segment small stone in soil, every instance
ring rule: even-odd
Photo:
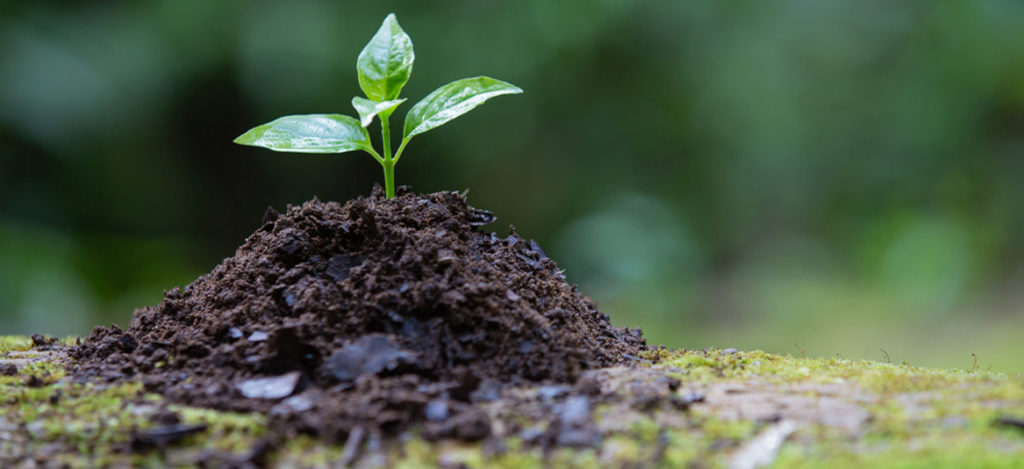
[[[492,432],[490,419],[482,409],[476,408],[469,408],[447,418],[444,422],[428,422],[423,431],[422,436],[429,441],[433,441],[443,438],[453,438],[465,441],[478,441],[488,437]]]
[[[449,409],[447,399],[441,398],[436,398],[427,403],[425,410],[425,415],[428,421],[442,421],[447,419],[449,414]]]
[[[520,341],[519,346],[519,352],[523,354],[529,354],[533,350],[534,346],[532,342],[528,340],[523,340],[525,341]]]
[[[325,370],[332,376],[340,381],[352,381],[360,376],[377,374],[387,371],[393,371],[404,365],[413,364],[415,355],[399,347],[389,336],[382,334],[367,334],[337,351],[325,362]]]
[[[13,376],[17,374],[18,370],[17,366],[9,363],[0,364],[0,375],[5,376]]]
[[[169,444],[180,440],[186,437],[206,430],[207,425],[203,424],[197,425],[174,425],[159,427],[138,432],[133,432],[131,442],[132,448],[141,449],[151,447],[163,447]]]
[[[669,400],[670,404],[678,410],[686,410],[694,403],[704,402],[706,397],[704,393],[690,390],[680,395],[673,395]]]
[[[541,259],[544,259],[549,258],[548,257],[544,251],[542,250],[540,246],[535,240],[531,239],[530,241],[531,249],[537,253],[538,253]]]
[[[560,419],[563,426],[585,426],[589,421],[590,416],[589,407],[589,399],[583,396],[573,396],[567,400],[561,410]]]
[[[299,381],[301,375],[299,371],[294,371],[281,375],[272,377],[252,379],[241,382],[237,386],[242,395],[248,398],[271,399],[279,399],[291,395],[294,391]]]
[[[1024,430],[1024,418],[1018,418],[1007,416],[1001,416],[996,419],[995,423],[1002,426],[1013,427]]]
[[[269,338],[269,334],[265,332],[261,331],[254,331],[247,339],[248,341],[253,342],[258,342],[267,340]]]
[[[567,446],[596,446],[600,444],[601,436],[599,430],[593,425],[590,415],[590,407],[589,398],[582,396],[574,396],[567,399],[559,410],[559,431],[557,437],[557,444]]]
[[[546,385],[539,387],[536,391],[539,398],[549,401],[567,394],[571,391],[568,386],[560,385]]]
[[[494,214],[489,211],[480,209],[473,209],[472,214],[472,218],[468,221],[469,225],[478,227],[487,225],[494,222],[498,219]]]
[[[472,391],[469,397],[474,402],[490,402],[500,399],[501,395],[502,384],[500,382],[493,380],[483,380],[474,391]]]
[[[304,412],[313,408],[314,404],[313,399],[308,395],[303,394],[290,397],[284,400],[279,404],[274,406],[271,410],[271,415],[283,415],[291,413],[295,413]]]
[[[527,427],[519,432],[519,438],[529,444],[537,444],[546,433],[546,429],[540,425],[533,425],[535,426]]]

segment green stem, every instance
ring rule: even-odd
[[[409,140],[408,138],[405,138],[400,145],[396,152],[394,156],[394,161],[397,163],[403,152],[405,147]]]
[[[381,164],[383,165],[384,161],[383,157],[382,157],[371,147],[368,146],[362,149],[367,152],[369,154]]]
[[[384,168],[385,185],[386,193],[386,198],[390,199],[395,196],[394,179],[394,169],[395,161],[392,157],[391,153],[390,128],[387,114],[383,113],[379,115],[381,122],[382,144],[384,155],[384,160],[382,164]]]
[[[395,197],[394,176],[394,161],[389,160],[385,160],[382,164],[384,169],[385,187],[386,193],[386,197],[389,199]]]

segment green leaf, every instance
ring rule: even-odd
[[[356,150],[364,150],[373,153],[368,133],[354,117],[332,114],[310,114],[285,116],[251,129],[233,141],[238,144],[263,147],[276,151],[308,153],[341,153]]]
[[[400,26],[394,14],[388,15],[375,35],[359,54],[357,61],[357,68],[359,85],[369,99],[380,102],[396,99],[408,80],[411,73],[415,55],[411,39]]]
[[[360,117],[362,127],[368,127],[377,114],[381,114],[383,118],[387,118],[393,111],[396,107],[406,100],[405,98],[394,100],[379,102],[360,97],[354,97],[352,100],[352,105],[357,111]]]
[[[434,91],[424,98],[413,107],[406,116],[404,127],[404,140],[442,125],[470,111],[492,97],[507,94],[515,94],[522,93],[521,89],[509,83],[487,77],[480,77],[461,79],[443,86]]]

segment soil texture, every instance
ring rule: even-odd
[[[479,228],[496,220],[491,213],[468,206],[464,196],[451,192],[420,195],[401,187],[397,198],[387,200],[377,187],[371,195],[340,204],[313,200],[279,213],[269,208],[263,223],[230,258],[185,287],[167,291],[159,305],[137,309],[128,328],[97,328],[74,352],[74,375],[79,379],[142,380],[147,388],[180,403],[230,410],[267,412],[276,422],[271,428],[320,434],[339,441],[370,433],[388,435],[419,425],[427,436],[473,440],[488,437],[492,426],[478,404],[498,398],[508,387],[532,382],[572,384],[587,370],[626,363],[646,346],[639,330],[618,328],[569,282],[535,242],[512,233],[504,239]]]

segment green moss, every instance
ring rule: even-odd
[[[201,434],[190,437],[181,443],[185,446],[238,454],[243,453],[251,448],[255,441],[267,432],[266,418],[263,414],[249,413],[234,413],[178,406],[170,406],[170,410],[178,412],[182,419],[182,423],[191,425],[200,424],[207,424],[207,430]]]
[[[982,371],[940,370],[862,360],[852,360],[837,358],[800,358],[770,354],[762,351],[742,352],[723,354],[721,350],[711,349],[705,351],[659,351],[649,357],[658,360],[656,367],[668,369],[685,380],[705,383],[743,378],[756,378],[763,381],[779,383],[840,383],[853,382],[857,387],[870,391],[883,394],[976,387],[980,390],[994,390],[999,398],[1024,397],[1024,391],[1020,386],[1024,381],[1024,375],[1011,375]]]
[[[678,394],[735,387],[756,389],[762,395],[851,401],[872,416],[853,431],[806,420],[779,450],[775,467],[1019,467],[1024,458],[1024,432],[992,424],[999,415],[1024,416],[1024,376],[974,371],[925,369],[906,365],[846,359],[781,356],[757,351],[724,354],[721,350],[693,351],[649,351],[655,372],[628,378],[630,382],[670,375],[682,380]],[[0,337],[0,357],[16,358],[19,368],[16,376],[0,376],[0,435],[5,422],[23,428],[13,440],[0,443],[0,462],[59,448],[52,460],[73,467],[118,466],[192,466],[213,454],[228,458],[248,453],[267,432],[267,419],[264,415],[221,412],[175,405],[165,406],[179,414],[185,424],[207,424],[206,431],[180,440],[164,450],[125,452],[134,432],[152,428],[151,411],[164,405],[160,396],[146,393],[138,383],[109,385],[72,383],[65,375],[62,363],[44,351],[35,351],[27,337]],[[526,446],[514,436],[503,440],[503,448],[452,442],[430,443],[413,436],[391,443],[363,456],[393,467],[451,466],[515,468],[653,465],[664,467],[724,467],[737,450],[774,424],[735,413],[717,413],[711,406],[685,412],[665,408],[647,413],[609,402],[595,408],[595,422],[616,429],[605,434],[601,448],[557,448],[545,454],[540,448]],[[344,448],[309,436],[299,436],[276,448],[269,456],[270,464],[294,467],[319,467],[335,465],[343,456]],[[543,423],[518,415],[514,423],[522,428]]]
[[[773,467],[842,468],[880,467],[895,468],[962,468],[966,467],[1007,468],[1020,468],[1024,459],[1022,452],[1007,449],[1019,445],[1020,435],[1005,435],[1001,438],[963,433],[952,433],[944,435],[934,435],[898,441],[884,441],[872,440],[869,444],[852,446],[827,442],[814,446],[787,445],[780,452]]]
[[[33,347],[33,343],[31,337],[21,336],[0,336],[0,355],[9,352],[30,351]],[[57,345],[70,346],[75,345],[80,338],[73,336],[68,336],[58,340]]]
[[[337,445],[329,445],[313,437],[303,435],[289,441],[282,449],[274,454],[271,460],[273,466],[290,467],[329,467],[331,462],[341,460],[343,453],[343,448]]]
[[[978,371],[926,369],[907,365],[834,358],[801,358],[773,355],[758,351],[724,354],[720,350],[659,352],[657,366],[690,383],[705,385],[739,382],[783,389],[798,385],[814,394],[814,385],[841,384],[845,393],[861,399],[872,417],[861,429],[857,439],[820,425],[802,428],[780,451],[775,467],[987,467],[1020,467],[1024,457],[1024,432],[992,425],[998,415],[1024,415],[1024,376]],[[716,428],[721,422],[709,421],[701,425],[702,432],[725,434],[730,433]],[[734,436],[742,440],[745,430],[737,429]]]
[[[26,351],[32,348],[32,342],[30,338],[22,336],[0,336],[0,354],[6,353],[12,351]]]
[[[29,339],[0,337],[0,342],[9,347],[0,357],[16,351],[19,365],[17,375],[0,377],[0,422],[24,423],[24,431],[19,432],[17,440],[0,449],[0,459],[45,454],[57,447],[65,449],[50,455],[53,463],[70,467],[97,467],[122,465],[159,467],[167,465],[176,453],[126,452],[134,432],[150,428],[153,424],[147,415],[162,402],[160,396],[144,393],[140,383],[126,383],[110,385],[73,383],[66,379],[62,362],[39,359],[25,363],[33,354],[24,352],[32,345]],[[241,452],[247,450],[266,429],[264,416],[237,414],[176,406],[168,406],[180,414],[185,424],[203,423],[208,425],[206,432],[180,441],[179,447],[188,448],[188,452],[211,450],[227,452]]]

